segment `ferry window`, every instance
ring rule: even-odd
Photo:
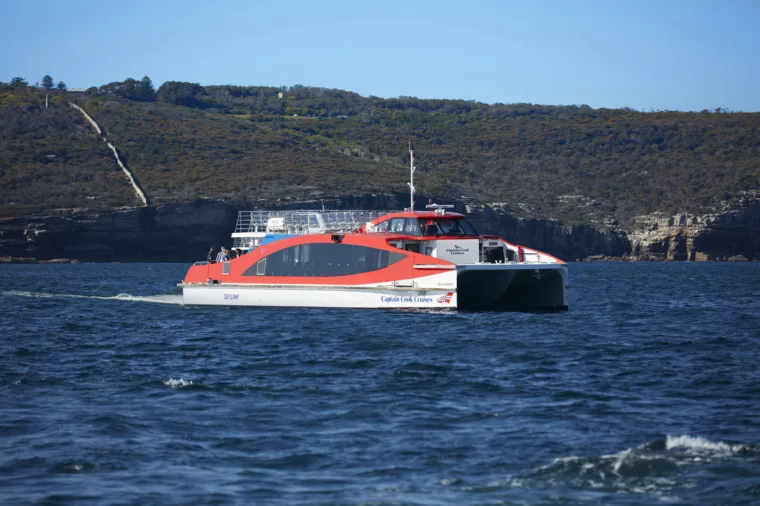
[[[368,228],[367,232],[374,233],[380,233],[387,232],[389,227],[390,220],[386,220],[373,226],[369,228]]]
[[[394,218],[390,220],[390,232],[403,233],[404,229],[405,220],[402,218]]]
[[[458,220],[448,219],[424,219],[420,221],[424,235],[431,235],[458,236],[472,235],[477,236],[478,234],[469,222],[462,219]]]
[[[436,236],[441,235],[441,230],[439,225],[436,220],[432,219],[422,219],[418,221],[423,235],[432,236]]]
[[[404,249],[411,252],[418,253],[420,252],[420,243],[416,241],[407,241],[405,245]]]
[[[459,226],[456,220],[446,219],[442,219],[437,221],[438,222],[442,235],[451,235],[456,236],[465,235],[463,230]]]
[[[271,254],[247,270],[243,275],[292,276],[313,276],[317,277],[332,276],[341,276],[369,272],[387,267],[403,259],[406,255],[389,251],[361,246],[336,243],[314,243],[289,247]]]
[[[464,231],[466,235],[475,235],[475,236],[479,235],[475,228],[466,220],[462,219],[458,221],[460,225]]]
[[[404,228],[404,233],[408,235],[421,235],[419,226],[418,219],[414,218],[406,218]]]

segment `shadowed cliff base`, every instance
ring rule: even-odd
[[[210,246],[229,245],[239,209],[231,203],[220,200],[206,199],[194,203],[109,210],[74,209],[0,220],[0,256],[46,260],[62,258],[84,261],[164,261],[189,262],[203,259]],[[684,215],[645,221],[649,228],[627,232],[621,229],[600,229],[587,225],[566,226],[555,220],[527,219],[510,214],[503,206],[464,201],[446,201],[455,205],[454,211],[467,214],[480,233],[500,235],[509,241],[542,250],[566,260],[719,260],[760,259],[760,201],[747,197],[741,207],[705,217]],[[331,209],[367,209],[386,210],[401,209],[408,196],[403,193],[330,198],[317,201],[271,203],[270,209],[321,209],[323,205]],[[427,200],[420,196],[418,202]]]

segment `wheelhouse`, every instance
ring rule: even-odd
[[[423,217],[415,216],[410,217],[398,216],[382,217],[366,227],[365,233],[394,233],[412,236],[431,236],[480,237],[475,229],[464,217],[451,215],[442,216],[436,215]]]

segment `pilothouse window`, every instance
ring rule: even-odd
[[[422,228],[423,234],[436,236],[440,235],[447,236],[477,236],[478,234],[474,228],[467,220],[461,219],[456,220],[452,219],[445,219],[432,218],[428,219],[419,219],[419,224]]]
[[[404,233],[404,228],[405,222],[404,218],[393,218],[390,222],[390,232],[399,233]]]
[[[390,220],[386,220],[373,226],[368,228],[367,232],[372,233],[383,233],[388,231]]]
[[[420,235],[420,229],[419,224],[417,219],[413,218],[406,218],[404,228],[404,233],[408,235]]]

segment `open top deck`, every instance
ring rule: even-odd
[[[281,211],[240,211],[233,235],[233,248],[250,248],[258,246],[262,238],[269,234],[299,235],[331,233],[349,233],[384,215],[388,214],[393,211],[343,210],[283,210]]]

